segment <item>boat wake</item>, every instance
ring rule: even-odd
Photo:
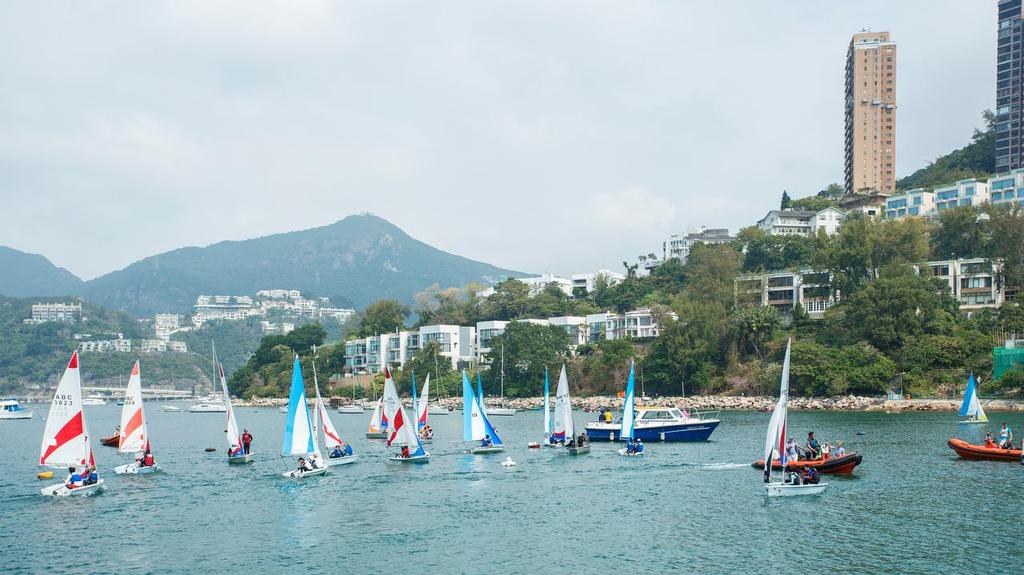
[[[744,469],[748,468],[750,464],[738,463],[717,463],[715,464],[705,464],[700,467],[704,470],[713,471]]]

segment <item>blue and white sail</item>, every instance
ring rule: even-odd
[[[627,386],[624,398],[620,439],[627,440],[633,439],[635,412],[635,396],[634,392],[635,380],[635,362],[631,362]]]
[[[305,455],[315,454],[319,457],[317,442],[314,437],[314,429],[308,410],[306,394],[299,360],[296,354],[293,365],[292,381],[290,388],[288,410],[286,419],[282,452],[282,456]]]
[[[546,442],[551,433],[551,417],[550,400],[549,377],[548,368],[545,366],[544,395],[543,403],[544,421],[544,436]]]
[[[969,377],[968,382],[963,401],[961,405],[959,415],[970,417],[972,421],[987,422],[988,419],[980,403],[975,376],[972,372]]]
[[[487,417],[485,410],[479,373],[477,377],[477,390],[475,394],[464,370],[463,375],[463,406],[464,428],[464,441],[479,441],[490,435],[492,446],[499,446],[503,444]]]

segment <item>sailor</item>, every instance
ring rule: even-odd
[[[820,458],[821,452],[820,444],[814,436],[814,432],[808,432],[808,436],[806,444],[807,458],[810,459]]]
[[[611,410],[606,408],[604,412],[604,417],[605,423],[611,423],[612,421],[612,414]]]
[[[249,454],[251,451],[251,444],[253,437],[251,433],[246,429],[244,429],[241,439],[245,454]]]
[[[641,439],[637,437],[636,442],[634,448],[634,452],[635,454],[639,454],[643,453],[644,449],[644,446]]]
[[[480,447],[489,447],[493,445],[493,442],[490,435],[488,433],[481,441]]]
[[[997,444],[993,441],[991,432],[986,432],[984,447],[989,448],[998,448]]]
[[[627,440],[626,447],[626,454],[629,455],[634,453],[634,441],[631,437]]]
[[[70,467],[68,471],[68,475],[65,481],[65,484],[68,489],[72,489],[79,486],[83,483],[81,475],[77,473],[76,467]]]
[[[843,442],[840,440],[838,440],[835,448],[833,451],[833,455],[838,458],[845,455],[845,450],[843,446]]]
[[[401,449],[401,457],[404,458],[410,458],[410,453],[408,445],[403,445]]]
[[[998,436],[998,444],[1000,448],[1004,449],[1008,449],[1012,448],[1012,430],[1008,428],[1006,422],[1003,422],[1002,427]]]
[[[802,479],[804,484],[817,484],[819,480],[817,471],[812,467],[807,466],[805,469]]]
[[[333,458],[340,458],[346,456],[340,445],[336,445],[328,457]]]
[[[298,460],[297,472],[301,473],[304,472],[310,471],[313,469],[306,460],[302,456]]]
[[[136,459],[138,467],[145,467],[152,466],[156,463],[149,449],[147,448],[144,453],[140,455],[137,461]]]
[[[791,461],[795,461],[799,460],[799,448],[795,442],[794,438],[790,437],[785,445],[785,459],[787,462]]]
[[[353,450],[351,444],[349,444],[345,443],[344,452],[345,456],[350,456],[353,454]]]

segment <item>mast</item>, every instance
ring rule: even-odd
[[[501,350],[501,360],[500,383],[500,397],[503,402],[504,396],[504,344],[502,341]]]

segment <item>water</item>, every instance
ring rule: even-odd
[[[644,458],[619,458],[611,445],[597,444],[589,455],[573,458],[548,449],[527,450],[526,442],[540,439],[540,412],[493,419],[508,448],[506,454],[486,457],[464,454],[460,412],[432,417],[435,434],[430,465],[389,464],[381,442],[362,439],[369,416],[332,414],[337,428],[353,443],[360,462],[302,482],[279,478],[286,465],[278,456],[284,416],[275,409],[239,408],[236,415],[254,433],[259,462],[248,466],[227,466],[223,454],[223,414],[164,413],[153,406],[148,409],[154,451],[164,472],[148,476],[106,476],[107,491],[91,498],[41,498],[35,463],[44,421],[0,421],[0,447],[8,464],[1,475],[0,544],[6,573],[66,572],[101,573],[195,572],[212,573],[312,571],[442,573],[742,572],[747,573],[839,572],[850,573],[1020,573],[1024,562],[1020,525],[1024,468],[1016,464],[960,461],[944,443],[950,435],[980,441],[983,427],[960,427],[949,413],[791,413],[790,428],[799,439],[813,429],[821,439],[844,438],[847,449],[861,451],[866,459],[851,478],[825,476],[831,484],[825,496],[768,501],[764,496],[760,472],[748,467],[760,451],[769,414],[727,412],[710,442],[699,444],[650,444]],[[112,406],[86,408],[90,427],[98,437],[114,429],[120,409]],[[125,461],[113,449],[95,445],[101,472]],[[1024,415],[1005,416],[1016,431],[1024,427]],[[510,471],[499,464],[509,454],[519,464]],[[994,430],[1005,417],[996,413],[990,426]],[[578,426],[590,416],[577,413]]]

